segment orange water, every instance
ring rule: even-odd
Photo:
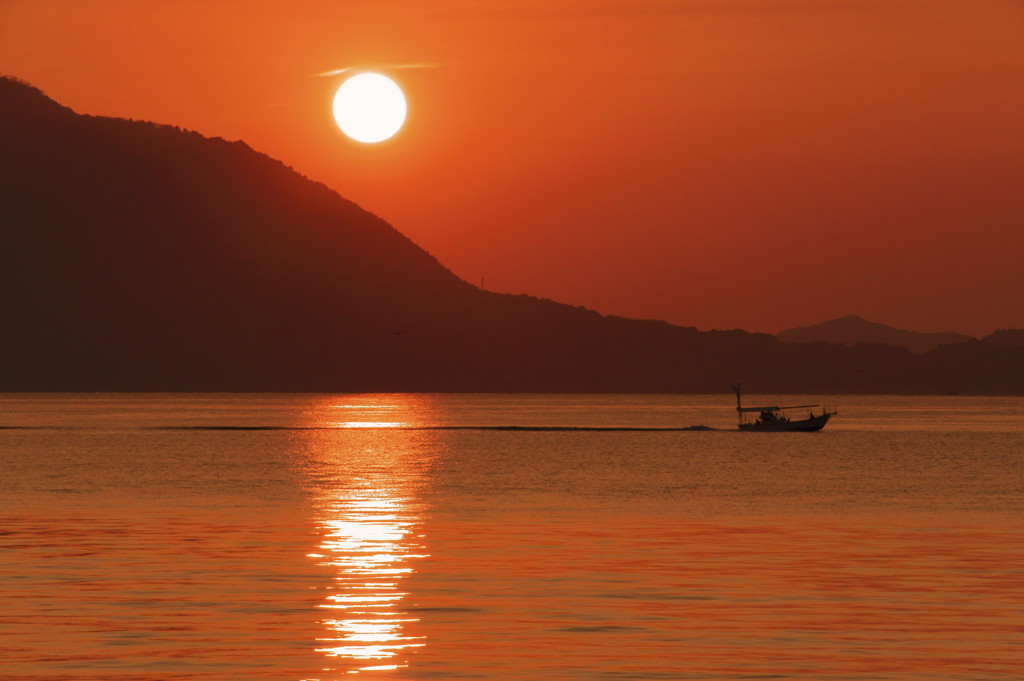
[[[685,679],[1018,679],[1024,648],[1024,398],[835,398],[840,414],[821,434],[736,433],[727,396],[369,396],[49,395],[0,398],[0,449],[0,680],[98,679]],[[436,430],[433,426],[604,426],[598,431]],[[622,431],[614,427],[679,427],[694,423],[724,429],[710,432]]]

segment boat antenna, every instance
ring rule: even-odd
[[[741,411],[741,383],[737,381],[737,384],[730,386],[736,394],[737,400],[737,412]]]

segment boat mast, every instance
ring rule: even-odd
[[[738,416],[739,421],[742,422],[741,395],[741,384],[739,381],[736,385],[730,386],[736,394],[737,402],[737,406],[736,408]]]

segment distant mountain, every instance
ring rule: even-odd
[[[858,315],[848,315],[841,318],[828,321],[816,325],[795,328],[779,332],[776,337],[782,342],[793,343],[825,342],[850,346],[860,343],[869,344],[882,344],[900,347],[905,347],[918,354],[924,353],[943,345],[967,342],[975,339],[967,335],[956,333],[933,333],[917,332],[899,329],[886,325],[868,321]]]
[[[983,338],[981,341],[995,345],[1010,347],[1024,347],[1024,329],[1002,329],[994,332]]]
[[[76,114],[19,80],[0,79],[0,391],[251,391],[720,392],[728,409],[728,385],[740,379],[752,393],[984,392],[1024,394],[1024,349],[978,342],[946,346],[920,357],[901,347],[784,344],[770,335],[731,331],[702,332],[657,321],[629,320],[532,297],[487,293],[461,280],[391,226],[324,186],[239,142],[212,139],[171,126]]]

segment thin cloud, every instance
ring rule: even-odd
[[[426,69],[439,68],[450,64],[452,62],[415,62],[417,63],[394,64],[387,64],[375,65],[371,67],[346,67],[327,71],[313,75],[317,77],[331,77],[341,75],[349,71],[362,70],[372,68],[383,70],[403,70]]]

